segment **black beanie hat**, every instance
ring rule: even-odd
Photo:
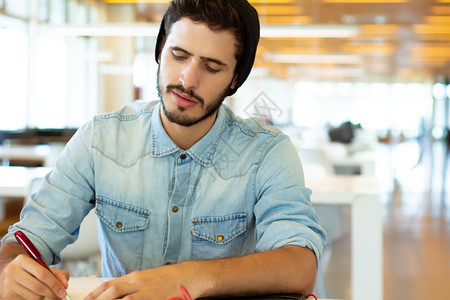
[[[240,63],[237,67],[238,73],[238,80],[235,89],[231,89],[227,96],[233,95],[236,91],[245,81],[249,75],[254,63],[256,51],[260,36],[260,25],[258,15],[256,9],[246,0],[224,0],[230,3],[237,12],[243,25],[245,34],[244,39],[244,52]],[[155,48],[155,57],[157,64],[160,53],[161,49],[160,49],[163,38],[165,35],[164,23],[166,19],[166,15],[165,13],[160,25],[160,29],[157,38]]]

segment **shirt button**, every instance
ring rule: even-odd
[[[180,157],[183,161],[186,157],[186,153],[185,155],[184,153],[180,155]]]
[[[171,262],[166,262],[165,265],[171,265]]]
[[[122,222],[117,222],[116,225],[117,228],[122,228],[123,226]]]
[[[178,210],[178,206],[173,206],[172,209],[173,212],[177,212]]]
[[[223,241],[224,237],[223,235],[219,235],[217,238],[218,241]]]

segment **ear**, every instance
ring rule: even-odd
[[[235,74],[230,87],[232,89],[236,89],[236,88],[238,81],[238,75],[237,73]]]

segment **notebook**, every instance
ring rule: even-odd
[[[71,277],[69,280],[69,286],[67,290],[69,296],[71,300],[83,300],[85,296],[87,296],[90,292],[94,290],[104,282],[94,275],[87,277]]]

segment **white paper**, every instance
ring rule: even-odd
[[[94,275],[87,277],[74,277],[69,279],[69,286],[67,290],[69,296],[71,300],[83,300],[85,296],[86,296],[95,289],[100,286],[102,282],[99,278]]]
[[[88,294],[94,290],[104,282],[110,280],[110,278],[99,278],[94,275],[87,277],[71,277],[69,280],[69,285],[67,291],[70,300],[83,300]],[[43,300],[49,300],[47,297]]]

